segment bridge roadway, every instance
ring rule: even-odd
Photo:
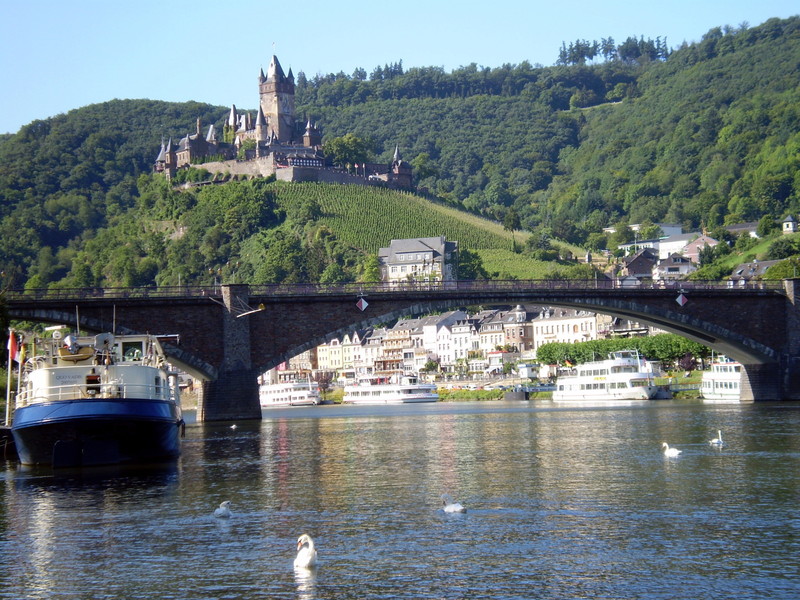
[[[787,280],[730,288],[727,282],[683,282],[666,288],[651,284],[624,288],[605,281],[530,280],[526,281],[467,281],[407,285],[371,284],[225,285],[210,287],[118,288],[53,290],[8,290],[2,295],[11,319],[72,325],[91,332],[178,334],[179,343],[168,342],[164,345],[172,363],[204,381],[198,409],[198,420],[259,419],[260,414],[256,376],[299,353],[355,329],[388,322],[396,318],[470,306],[531,305],[569,307],[636,320],[695,340],[744,363],[742,400],[800,400],[800,316],[796,301],[800,280]]]

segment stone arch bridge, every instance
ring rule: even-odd
[[[256,376],[297,354],[357,328],[384,323],[399,317],[478,305],[530,304],[576,308],[644,322],[702,343],[745,364],[742,400],[800,400],[800,315],[796,301],[800,279],[731,288],[724,282],[683,282],[667,288],[654,286],[618,287],[609,282],[532,280],[528,281],[473,281],[395,286],[384,284],[221,285],[210,288],[176,288],[84,289],[49,291],[7,291],[3,296],[11,319],[72,325],[79,324],[82,331],[147,332],[160,335],[177,334],[179,342],[167,341],[164,345],[172,363],[204,381],[198,408],[198,420],[257,419],[261,417]]]

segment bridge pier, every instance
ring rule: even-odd
[[[197,416],[197,421],[251,420],[262,419],[258,393],[257,372],[253,370],[223,371],[216,380],[203,382],[202,395],[198,403]]]
[[[258,374],[251,364],[251,340],[249,320],[236,318],[233,304],[247,303],[249,299],[249,285],[224,285],[222,289],[222,298],[225,308],[223,312],[223,335],[219,343],[223,345],[223,360],[217,379],[203,382],[202,397],[198,404],[197,421],[243,420],[252,420],[261,419],[261,409],[259,399],[257,378]]]
[[[776,363],[768,363],[764,364],[743,364],[744,372],[741,377],[740,402],[745,403],[757,401],[775,401],[783,399],[783,390],[781,372],[781,367]]]

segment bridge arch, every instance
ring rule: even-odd
[[[28,309],[15,307],[9,310],[9,315],[12,319],[61,325],[74,325],[78,329],[95,333],[112,332],[116,334],[141,334],[149,332],[135,329],[99,318],[83,315],[57,308],[45,309]],[[161,345],[171,364],[196,378],[204,380],[212,380],[218,377],[218,369],[200,357],[179,347],[173,343],[161,341]],[[162,334],[167,332],[158,332]]]
[[[81,327],[99,331],[151,332],[154,326],[180,336],[181,344],[165,348],[173,362],[204,379],[203,392],[204,413],[200,419],[260,418],[256,375],[292,356],[343,333],[400,317],[471,306],[526,305],[571,307],[641,321],[697,341],[742,361],[747,372],[751,397],[763,399],[800,399],[800,315],[796,302],[800,279],[732,289],[723,282],[682,282],[680,288],[665,289],[647,285],[634,288],[619,288],[599,281],[490,281],[446,282],[435,285],[344,284],[332,286],[310,284],[264,286],[224,285],[211,288],[150,288],[95,290],[23,290],[6,292],[5,301],[11,318],[69,324],[78,314]],[[356,307],[363,300],[369,301],[366,311]]]

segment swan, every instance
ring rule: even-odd
[[[664,455],[668,457],[677,457],[682,451],[676,448],[670,448],[668,444],[665,442],[661,444],[664,449]]]
[[[294,568],[310,568],[315,566],[317,561],[317,551],[316,551],[313,539],[307,534],[302,534],[297,541],[297,555],[294,561]]]
[[[718,437],[708,441],[710,445],[719,446],[723,446],[724,444],[721,433],[721,430],[718,430]]]
[[[214,516],[220,518],[230,518],[231,516],[230,506],[231,502],[226,500],[222,502],[219,506],[214,512]]]
[[[443,494],[441,498],[443,503],[443,511],[446,513],[466,513],[466,508],[459,503],[455,502],[451,502],[450,498],[447,494]]]

